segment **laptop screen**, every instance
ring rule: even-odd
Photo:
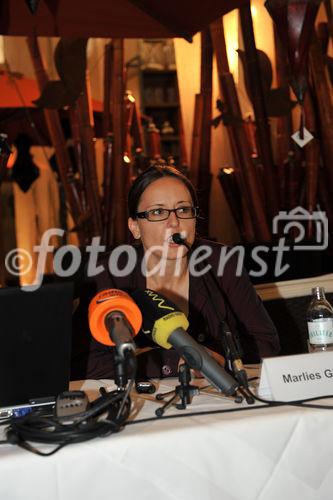
[[[70,356],[73,288],[72,283],[56,283],[44,285],[34,291],[23,291],[18,287],[0,288],[0,406],[16,405],[28,402],[32,399],[47,397],[55,397],[61,392],[68,389],[70,370]]]

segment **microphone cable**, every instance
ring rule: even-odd
[[[90,421],[84,416],[74,424],[61,424],[58,419],[30,413],[23,417],[13,418],[0,422],[0,426],[10,424],[6,430],[7,440],[0,441],[0,444],[13,444],[41,456],[49,456],[55,453],[68,444],[80,443],[98,437],[106,437],[121,430],[127,425],[133,425],[150,422],[161,421],[161,417],[157,416],[134,420],[129,420],[131,402],[128,397],[120,418],[115,419],[115,413],[119,413],[117,407],[110,410],[106,419]],[[332,399],[333,395],[319,396],[301,400],[289,401],[270,401],[259,397],[249,390],[252,396],[258,401],[265,404],[215,410],[210,410],[163,415],[162,420],[169,419],[200,416],[256,410],[285,406],[314,409],[326,409],[333,410],[333,405],[312,404],[311,401]],[[105,394],[104,389],[102,398],[108,398],[104,405],[100,405],[100,410],[113,403],[121,403],[124,395],[118,391],[113,391]],[[31,445],[29,441],[59,446],[49,452],[45,452]],[[91,407],[87,414],[95,413]],[[99,403],[100,398],[94,403]]]
[[[215,410],[208,410],[193,412],[195,411],[178,413],[170,415],[163,414],[162,418],[157,416],[134,420],[128,421],[126,425],[133,425],[169,419],[184,418],[189,417],[213,415],[227,413],[231,413],[247,411],[253,411],[278,407],[289,406],[297,407],[301,408],[318,409],[333,410],[333,405],[313,404],[310,402],[323,399],[333,399],[333,395],[322,396],[318,396],[302,400],[288,401],[290,402],[282,401],[270,401],[259,398],[249,391],[255,399],[266,404],[260,405],[250,405],[233,408],[227,408]]]
[[[99,437],[104,437],[121,431],[128,422],[132,405],[130,394],[135,382],[136,370],[136,359],[132,358],[131,368],[132,372],[130,381],[125,389],[117,389],[107,393],[104,387],[100,387],[100,397],[91,403],[87,410],[74,415],[70,415],[65,419],[61,417],[45,415],[42,411],[31,412],[21,417],[12,417],[0,423],[0,425],[9,425],[5,430],[6,440],[0,441],[0,444],[12,444],[41,456],[49,456],[55,453],[65,446],[72,444],[87,441]],[[45,452],[30,444],[30,442],[40,443],[57,446],[49,452]]]
[[[65,446],[72,444],[86,441],[98,437],[104,437],[122,430],[126,424],[130,414],[131,404],[131,400],[128,396],[132,383],[125,392],[121,392],[117,390],[107,393],[103,393],[99,399],[92,403],[91,407],[71,423],[65,423],[55,416],[50,417],[45,415],[32,412],[22,417],[12,418],[0,424],[9,426],[5,429],[6,439],[0,444],[12,444],[41,456],[49,456],[55,453]],[[45,452],[29,443],[32,442],[41,443],[51,445],[57,445],[52,451]],[[98,418],[106,413],[104,418]]]

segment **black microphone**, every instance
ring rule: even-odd
[[[179,233],[174,233],[172,236],[172,238],[173,242],[180,245],[184,245],[186,248],[190,249],[190,245],[187,243],[185,238]]]
[[[185,331],[188,326],[188,321],[185,315],[178,310],[176,306],[162,295],[152,290],[147,289],[145,290],[137,290],[131,294],[143,314],[143,332],[152,337],[153,341],[162,347],[169,349],[173,346],[191,368],[201,371],[207,380],[219,390],[227,395],[233,395],[238,387],[237,381],[223,369],[208,353],[203,347],[199,344]]]
[[[211,288],[208,284],[204,275],[203,279],[207,292],[208,292],[216,314],[221,324],[222,334],[222,339],[226,356],[230,360],[233,373],[238,381],[244,388],[248,388],[248,381],[247,374],[242,361],[239,350],[236,345],[233,335],[227,323],[221,314],[217,303],[215,302],[214,293],[212,293]],[[173,241],[178,244],[183,245],[190,250],[190,246],[182,236],[180,233],[174,233],[172,236]],[[221,293],[223,294],[214,274],[210,270],[209,272],[215,287],[217,293]],[[206,266],[204,262],[201,262],[202,266]]]

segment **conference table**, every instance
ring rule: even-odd
[[[136,500],[279,500],[331,500],[333,496],[333,415],[330,410],[302,408],[289,406],[269,407],[259,404],[236,403],[233,398],[226,398],[211,388],[204,388],[184,410],[169,408],[163,417],[148,421],[143,420],[155,416],[155,411],[161,404],[151,394],[133,395],[132,424],[126,426],[121,432],[82,443],[70,445],[48,457],[42,457],[8,444],[0,445],[0,500],[103,500],[107,499]],[[111,380],[88,380],[72,382],[71,388],[85,390],[91,399],[97,396],[99,387],[110,388]],[[177,379],[164,379],[156,382],[158,393],[173,389],[177,383]],[[191,380],[201,386],[208,384],[203,380]],[[39,445],[45,452],[49,446]]]

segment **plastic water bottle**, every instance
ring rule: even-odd
[[[312,289],[312,299],[307,312],[307,321],[309,338],[308,340],[309,352],[313,352],[333,350],[333,309],[329,302],[325,299],[325,291],[323,287],[316,287]]]

